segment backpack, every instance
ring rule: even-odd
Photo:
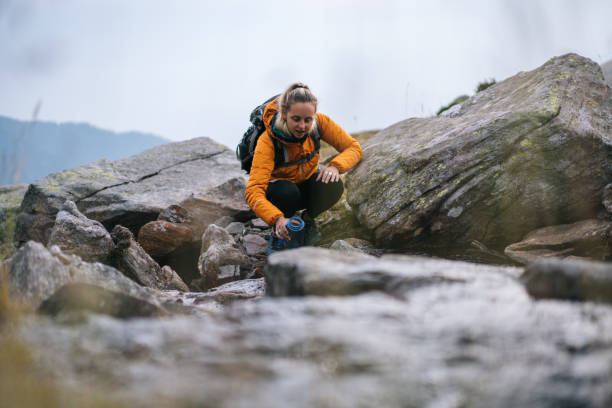
[[[259,138],[263,133],[267,133],[263,121],[263,113],[266,105],[279,96],[280,94],[270,98],[260,105],[253,109],[250,115],[251,126],[246,131],[236,149],[236,155],[241,164],[241,169],[250,173],[256,145]],[[303,159],[293,162],[289,162],[286,146],[276,139],[271,137],[274,147],[275,156],[274,157],[274,168],[284,167],[298,165],[309,161],[320,151],[320,138],[318,126],[310,132],[309,137],[312,137],[315,144],[315,151]]]

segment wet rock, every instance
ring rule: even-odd
[[[545,227],[531,232],[520,242],[508,246],[505,250],[505,254],[517,262],[525,264],[541,257],[561,257],[574,256],[584,258],[591,258],[595,260],[606,260],[612,256],[611,240],[612,234],[612,222],[594,219],[580,221],[572,224]]]
[[[208,289],[214,287],[223,282],[220,278],[220,274],[226,280],[232,280],[239,277],[240,266],[249,266],[249,260],[236,246],[234,238],[224,229],[214,224],[210,224],[202,237],[202,244],[201,253],[198,263],[198,268],[201,278],[191,284],[197,289]]]
[[[113,241],[117,243],[117,248],[113,256],[116,267],[127,276],[144,286],[156,289],[165,290],[177,290],[186,291],[189,289],[182,280],[170,267],[166,268],[161,268],[133,238],[130,230],[122,226],[116,225],[112,232]]]
[[[135,156],[116,161],[100,160],[74,169],[52,174],[30,185],[22,204],[17,225],[17,241],[23,243],[31,239],[47,244],[57,213],[66,199],[73,200],[79,209],[86,217],[99,221],[110,231],[117,223],[126,226],[135,234],[143,224],[156,219],[163,210],[186,199],[194,194],[202,194],[233,178],[242,177],[234,152],[210,139],[202,137],[182,142],[170,143],[155,147]]]
[[[152,256],[157,257],[164,256],[191,242],[193,237],[193,231],[187,226],[166,221],[157,220],[147,223],[139,230],[138,237],[138,242],[146,252]]]
[[[94,285],[79,283],[72,283],[62,287],[49,298],[42,303],[38,310],[40,313],[54,316],[61,316],[66,314],[88,312],[108,315],[119,318],[154,317],[166,316],[169,314],[165,310],[158,306],[140,299],[123,294],[123,293],[111,291]]]
[[[266,229],[270,227],[265,221],[260,218],[255,218],[251,220],[251,225],[256,228],[262,229]]]
[[[17,300],[36,309],[41,302],[48,298],[60,288],[66,284],[76,282],[94,284],[110,290],[117,291],[153,303],[157,303],[151,292],[136,283],[114,268],[100,263],[91,263],[85,262],[78,256],[65,254],[56,246],[48,249],[38,242],[30,241],[21,247],[14,256],[2,263],[2,268],[7,271],[9,292]]]
[[[57,214],[55,223],[51,231],[48,246],[57,245],[64,253],[77,255],[87,262],[97,262],[108,263],[110,255],[115,246],[109,233],[100,222],[89,219],[80,213],[74,202],[66,200]]]
[[[271,296],[334,295],[352,295],[372,291],[380,291],[402,297],[411,290],[427,286],[456,283],[464,283],[476,279],[495,279],[505,282],[509,285],[516,285],[507,275],[518,276],[522,270],[518,268],[491,266],[413,256],[387,255],[380,258],[359,256],[321,248],[304,247],[294,250],[280,251],[269,256],[265,270],[266,284],[266,293]]]
[[[612,120],[612,90],[606,86],[596,63],[572,53],[552,59],[536,70],[520,73],[492,86],[463,102],[455,117],[417,118],[405,120],[382,131],[363,144],[364,158],[355,169],[347,174],[347,200],[361,224],[374,233],[378,245],[444,255],[461,255],[474,239],[494,251],[501,251],[510,244],[518,241],[529,232],[544,226],[566,224],[597,217],[602,208],[602,189],[612,181],[612,174],[609,170],[609,157],[612,152],[612,136],[609,124]]]
[[[243,237],[242,241],[246,251],[247,255],[254,255],[261,254],[265,253],[268,245],[268,241],[258,235],[250,234]]]
[[[521,279],[530,295],[537,299],[545,298],[568,299],[568,300],[612,302],[612,263],[572,259],[565,259],[551,258],[549,259],[538,259],[528,265]]]

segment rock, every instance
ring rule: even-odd
[[[608,86],[612,88],[612,60],[610,60],[603,64],[602,64],[601,68],[602,68],[603,75]]]
[[[265,221],[260,218],[255,218],[251,220],[251,225],[256,228],[263,229],[271,228],[270,227]]]
[[[91,312],[101,314],[105,314],[119,318],[154,317],[166,316],[169,314],[165,310],[158,306],[140,299],[123,294],[123,293],[111,291],[94,285],[79,283],[72,283],[62,287],[54,294],[40,305],[38,311],[43,314],[54,316],[59,316],[72,313]]]
[[[234,222],[235,222],[233,217],[227,216],[223,216],[213,222],[212,223],[221,227],[225,228]]]
[[[413,256],[387,255],[380,258],[361,256],[320,248],[305,247],[294,250],[280,251],[269,256],[265,270],[266,292],[269,296],[300,296],[304,295],[335,296],[353,295],[371,291],[381,291],[396,296],[406,296],[406,292],[426,286],[454,283],[463,283],[476,279],[498,279],[510,284],[511,278],[507,276],[517,276],[523,271],[518,268],[480,265],[464,262],[452,261]]]
[[[463,103],[455,117],[418,118],[405,120],[382,131],[363,144],[364,159],[346,178],[347,200],[362,225],[374,233],[378,246],[393,247],[442,255],[462,254],[474,239],[495,251],[501,251],[508,245],[518,241],[527,233],[543,226],[565,224],[596,217],[602,209],[601,198],[603,188],[612,181],[609,163],[612,141],[612,91],[604,84],[599,65],[574,53],[554,58],[536,70],[517,74],[478,93]]]
[[[331,208],[316,218],[317,227],[321,235],[321,239],[316,245],[324,245],[333,243],[333,242],[351,237],[360,237],[368,240],[372,238],[372,234],[365,228],[361,226],[346,199],[346,189],[341,199]]]
[[[73,201],[67,199],[62,206],[60,211],[57,213],[56,220],[51,232],[47,247],[57,245],[64,253],[77,255],[87,262],[97,262],[108,263],[110,255],[115,246],[109,233],[100,222],[89,219],[81,214]]]
[[[247,255],[254,255],[261,254],[265,253],[268,245],[268,241],[258,235],[250,234],[243,237],[242,239]]]
[[[83,261],[77,256],[65,254],[56,246],[48,249],[38,242],[30,241],[18,250],[14,256],[2,263],[2,267],[8,272],[8,285],[10,294],[17,300],[35,309],[45,300],[55,293],[58,289],[66,284],[78,282],[96,285],[150,302],[157,304],[156,300],[150,292],[133,281],[114,268],[100,263],[88,263]]]
[[[192,286],[202,289],[207,289],[215,286],[219,283],[224,283],[223,280],[233,279],[239,277],[240,266],[248,266],[248,258],[240,250],[235,247],[236,243],[233,237],[224,229],[214,224],[210,224],[203,235],[201,253],[198,263],[198,268],[201,278],[196,282],[192,282]]]
[[[369,258],[371,256],[364,251],[352,245],[348,242],[344,240],[337,240],[330,246],[330,250],[331,249],[356,256],[361,256]]]
[[[533,261],[539,257],[562,257],[573,256],[604,260],[609,259],[612,254],[610,243],[612,236],[612,222],[603,220],[591,219],[581,221],[571,224],[546,227],[531,232],[520,242],[510,245],[505,250],[505,254],[517,262],[524,264]]]
[[[228,232],[232,235],[242,236],[244,232],[245,229],[243,224],[239,222],[233,222],[228,225],[224,227]],[[216,223],[214,223],[217,225],[222,226]]]
[[[138,232],[138,242],[146,252],[152,256],[157,257],[164,256],[191,242],[193,237],[193,230],[187,226],[166,221],[156,220],[158,221],[152,221],[144,225]]]
[[[246,187],[246,183],[243,177],[237,177],[217,186],[204,194],[194,195],[181,202],[180,206],[186,210],[191,220],[182,225],[188,226],[193,232],[193,241],[199,243],[208,226],[223,217],[230,217],[234,220],[243,221],[250,219],[253,215],[251,210],[246,203],[244,198],[244,194]]]
[[[133,238],[131,232],[123,226],[117,225],[112,232],[113,241],[117,243],[117,249],[114,255],[114,262],[117,268],[127,276],[142,285],[148,287],[161,290],[176,290],[187,291],[188,288],[178,275],[169,267],[162,269]]]
[[[159,214],[158,219],[160,221],[166,221],[170,223],[179,224],[184,223],[188,223],[193,222],[188,213],[185,209],[178,205],[174,204],[175,205],[171,205],[165,209]]]
[[[529,264],[521,278],[529,294],[535,298],[554,298],[559,299],[600,301],[610,303],[612,302],[612,263],[589,261],[585,260],[549,258],[550,259],[539,259]]]
[[[66,199],[73,200],[81,212],[89,218],[99,221],[110,231],[117,224],[125,225],[135,234],[143,224],[156,219],[163,210],[186,199],[192,195],[203,194],[220,184],[242,175],[234,153],[211,139],[202,137],[182,142],[170,143],[152,148],[140,154],[121,160],[114,161],[100,160],[74,169],[52,174],[30,185],[24,199],[18,219],[16,239],[20,244],[32,239],[46,244],[57,213]]]
[[[0,260],[10,256],[14,252],[15,248],[13,244],[17,217],[21,203],[28,187],[27,185],[10,185],[8,186],[0,186]]]

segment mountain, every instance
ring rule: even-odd
[[[21,121],[0,115],[0,185],[23,183],[31,183],[52,173],[76,167],[103,158],[115,160],[130,156],[149,148],[170,142],[169,140],[149,133],[133,132],[124,132],[118,133],[98,128],[85,123],[61,123],[38,121]]]

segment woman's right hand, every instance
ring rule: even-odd
[[[291,240],[289,233],[286,226],[288,219],[282,216],[275,221],[275,233],[278,238],[289,241]]]

